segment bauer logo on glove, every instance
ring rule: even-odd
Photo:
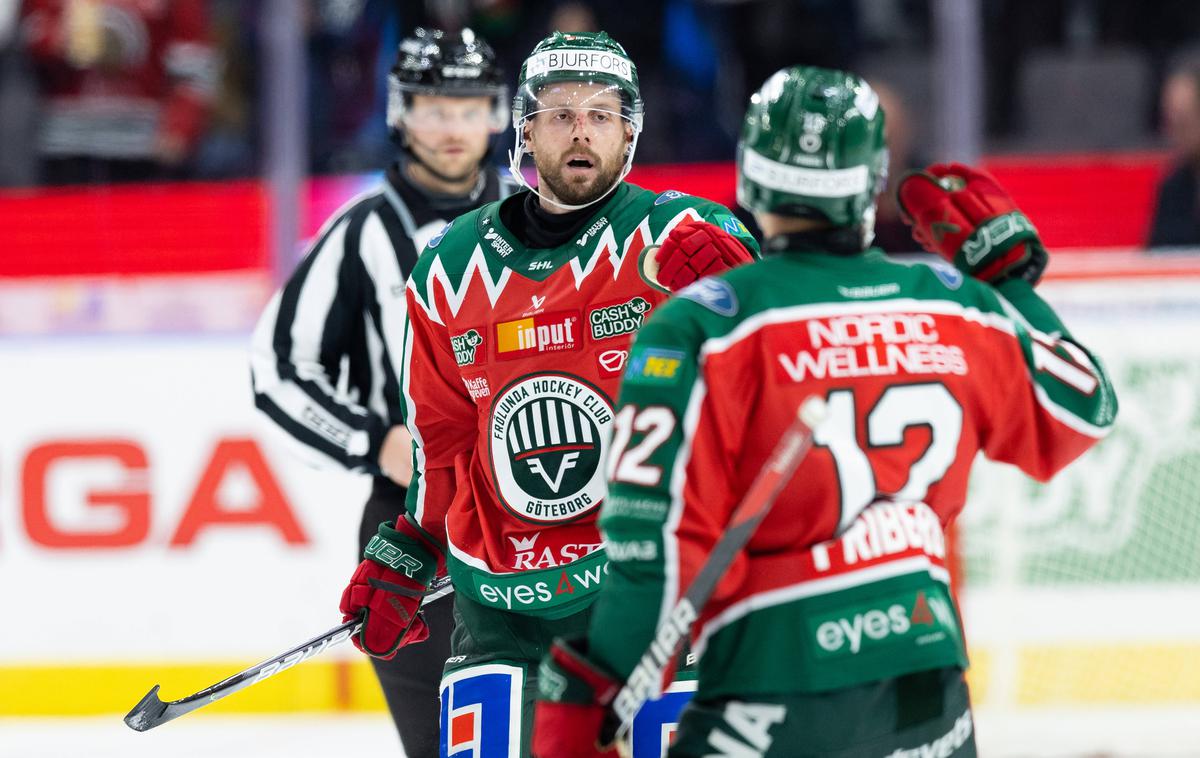
[[[902,178],[897,189],[897,199],[904,221],[912,227],[914,238],[927,250],[948,260],[958,269],[978,279],[995,285],[1009,278],[1021,278],[1034,285],[1039,280],[1048,260],[1046,251],[1032,223],[1016,206],[1009,194],[988,173],[960,164],[935,164],[924,171],[912,172]]]
[[[435,576],[445,565],[439,549],[404,517],[395,522],[381,524],[365,550],[364,557],[343,593],[340,607],[345,621],[361,616],[363,620],[362,629],[351,641],[363,652],[381,659],[392,659],[400,647],[422,641],[428,637],[428,629],[419,611],[422,600]]]

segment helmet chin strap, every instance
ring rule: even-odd
[[[863,249],[869,247],[875,236],[876,214],[876,205],[873,201],[868,208],[864,211],[862,218],[862,229]]]
[[[516,144],[514,149],[508,151],[509,159],[509,172],[514,181],[520,186],[530,190],[541,200],[568,211],[578,210],[589,206],[613,192],[621,183],[632,169],[632,163],[640,133],[635,128],[626,156],[624,165],[621,172],[613,184],[606,190],[590,202],[582,204],[570,204],[548,197],[527,182],[520,169],[523,156],[528,153],[524,140],[523,129],[518,126]]]

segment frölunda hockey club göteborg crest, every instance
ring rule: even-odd
[[[497,491],[503,504],[521,519],[549,524],[572,520],[597,507],[607,490],[603,468],[613,416],[612,406],[603,394],[581,379],[566,374],[548,373],[520,378],[497,395],[492,405],[489,432],[489,452]]]

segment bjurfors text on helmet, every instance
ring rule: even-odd
[[[629,59],[608,51],[571,49],[558,49],[531,54],[526,63],[526,77],[530,78],[547,75],[553,72],[564,71],[608,74],[617,76],[630,83],[634,82],[632,65]]]

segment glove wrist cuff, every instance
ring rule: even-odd
[[[364,557],[410,579],[424,587],[428,586],[438,572],[441,559],[426,546],[410,535],[392,528],[389,523],[380,524],[378,533],[371,538],[364,552]]]
[[[539,690],[541,698],[552,701],[599,705],[606,707],[613,701],[620,687],[620,683],[589,659],[570,642],[559,639],[555,641],[539,670]]]

